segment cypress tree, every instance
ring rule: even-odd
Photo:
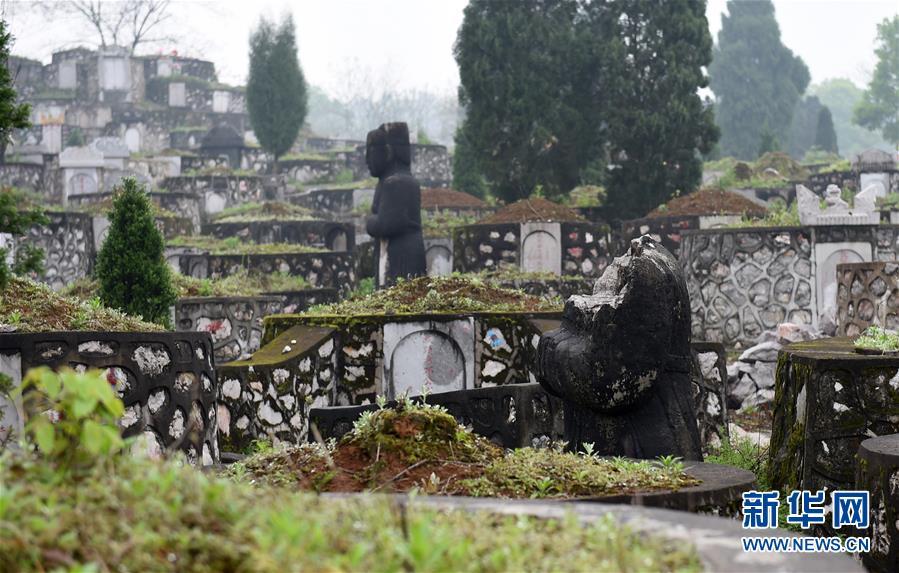
[[[705,3],[700,0],[620,0],[609,4],[611,10],[599,16],[616,27],[613,71],[607,77],[618,78],[611,86],[613,97],[608,116],[613,167],[608,178],[608,203],[611,213],[622,219],[642,216],[674,195],[692,192],[701,181],[702,165],[700,154],[710,152],[718,136],[711,106],[696,93],[708,83],[703,69],[710,62],[712,43],[705,14]]]
[[[803,61],[782,44],[773,5],[770,0],[743,1],[728,0],[727,7],[729,15],[722,16],[722,25],[709,70],[710,86],[716,97],[716,114],[721,133],[721,152],[742,159],[754,159],[758,150],[765,147],[772,141],[789,141],[789,131],[794,111],[810,80],[809,72]],[[761,141],[767,129],[770,133],[767,142]]]
[[[837,136],[835,131],[831,113],[827,107],[823,107],[818,114],[815,138],[815,145],[825,151],[839,154]]]
[[[112,210],[109,215],[109,231],[98,255],[96,273],[100,286],[99,297],[105,306],[118,309],[129,314],[142,316],[145,320],[168,326],[170,322],[169,310],[176,300],[170,269],[164,257],[164,240],[155,223],[152,205],[142,186],[132,177],[122,179],[121,187],[116,187]]]
[[[870,130],[880,130],[884,139],[899,147],[899,15],[890,18],[883,20],[878,26],[877,47],[875,51],[878,61],[869,84],[861,100],[854,109],[853,122]]]
[[[277,159],[285,154],[296,140],[308,112],[306,83],[298,60],[295,27],[292,17],[288,16],[277,27],[271,22],[262,18],[250,38],[250,66],[246,92],[247,105],[250,121],[260,145],[274,156],[274,169],[277,174]]]

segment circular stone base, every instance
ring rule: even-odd
[[[727,514],[731,513],[728,508],[740,502],[742,493],[753,489],[756,484],[756,476],[750,471],[730,466],[700,462],[684,462],[685,473],[703,482],[698,485],[677,490],[665,490],[573,499],[572,503],[586,501],[602,503],[648,506],[692,512],[708,511],[713,510]]]

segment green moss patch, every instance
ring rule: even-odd
[[[36,461],[6,456],[0,463],[0,507],[5,508],[0,517],[0,570],[27,573],[47,571],[180,571],[190,573],[221,571],[279,572],[284,571],[648,571],[702,571],[695,549],[686,544],[640,533],[608,517],[586,526],[572,517],[556,520],[459,511],[437,511],[413,504],[405,510],[386,497],[370,496],[336,499],[238,483],[173,463],[155,463],[134,458],[99,465],[81,480],[53,480]]]
[[[406,491],[417,489],[429,494],[516,498],[557,498],[596,497],[641,491],[670,490],[696,485],[698,481],[684,473],[682,464],[671,457],[657,462],[595,457],[587,452],[580,454],[564,452],[559,449],[519,449],[507,453],[460,424],[443,408],[401,399],[396,408],[386,408],[364,413],[355,424],[353,429],[335,445],[323,447],[306,445],[252,456],[230,470],[236,475],[256,481],[329,492],[365,491]]]
[[[14,327],[17,332],[86,331],[154,332],[164,330],[162,327],[102,306],[98,299],[86,301],[64,296],[54,292],[46,285],[18,277],[11,277],[8,287],[0,293],[0,324]]]
[[[450,237],[454,228],[473,224],[477,222],[477,218],[472,215],[457,215],[449,212],[439,211],[434,211],[430,212],[422,210],[422,230],[424,237],[431,238]]]
[[[225,209],[214,217],[213,223],[233,223],[267,221],[308,220],[314,219],[311,211],[305,208],[282,202],[270,202],[246,203]]]
[[[326,315],[416,314],[490,312],[560,312],[563,305],[561,299],[551,300],[526,294],[521,291],[496,287],[479,278],[453,276],[449,277],[421,277],[409,280],[401,280],[395,286],[363,296],[355,296],[337,303],[315,307],[306,312],[303,316]]]
[[[190,247],[209,252],[214,255],[241,255],[264,254],[290,254],[321,253],[328,252],[324,249],[305,245],[281,243],[259,244],[252,242],[241,241],[237,236],[224,239],[203,235],[195,235],[193,236],[180,236],[167,241],[167,247]]]
[[[302,277],[289,275],[285,273],[259,274],[251,274],[245,269],[241,268],[235,273],[224,278],[210,279],[199,279],[176,273],[171,274],[178,298],[195,297],[222,297],[255,296],[273,292],[288,292],[310,289],[310,284]],[[98,295],[98,285],[95,280],[81,279],[74,282],[64,291],[66,295],[83,300],[89,300]]]

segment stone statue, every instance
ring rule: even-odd
[[[841,190],[837,185],[829,184],[826,188],[824,195],[824,199],[826,206],[825,212],[834,212],[841,213],[849,211],[849,203],[842,199],[842,194]]]
[[[420,205],[421,201],[419,184],[411,174],[411,153],[407,123],[394,122],[384,124],[368,133],[366,145],[366,162],[372,176],[379,179],[373,199],[372,215],[367,218],[366,229],[369,235],[376,239],[377,283],[379,287],[389,286],[395,283],[397,278],[421,276],[427,273],[421,223]]]
[[[538,349],[538,381],[548,392],[561,398],[564,404],[564,435],[571,449],[581,451],[584,444],[593,443],[593,451],[601,455],[619,455],[637,458],[653,458],[663,455],[675,455],[690,460],[702,460],[700,437],[692,397],[691,315],[689,298],[682,272],[673,256],[647,234],[632,241],[629,253],[614,260],[597,281],[592,295],[574,295],[566,302],[561,328],[547,333],[541,338]]]

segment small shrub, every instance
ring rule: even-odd
[[[100,298],[106,306],[119,309],[129,314],[142,316],[145,320],[168,326],[170,321],[169,310],[176,300],[170,269],[164,258],[164,241],[155,224],[151,203],[144,190],[134,178],[124,178],[121,186],[116,189],[112,210],[109,216],[110,224],[108,236],[101,249],[97,261],[97,277],[100,283]]]
[[[24,201],[21,194],[12,189],[4,189],[0,194],[0,233],[8,233],[14,237],[24,235],[33,225],[45,225],[48,221],[41,208],[34,208],[25,211],[21,210]],[[22,276],[31,273],[42,273],[43,251],[30,245],[20,245],[16,250],[15,259],[11,268],[7,263],[7,249],[0,247],[0,289],[6,288],[12,275]]]
[[[28,371],[19,389],[29,418],[25,426],[26,439],[36,445],[54,471],[61,477],[76,475],[122,449],[124,444],[116,423],[123,413],[124,408],[113,387],[100,372],[78,373],[70,369],[64,369],[58,373],[44,367]]]
[[[899,351],[899,333],[876,326],[869,326],[854,342],[855,349],[856,348],[886,352],[894,352]]]

